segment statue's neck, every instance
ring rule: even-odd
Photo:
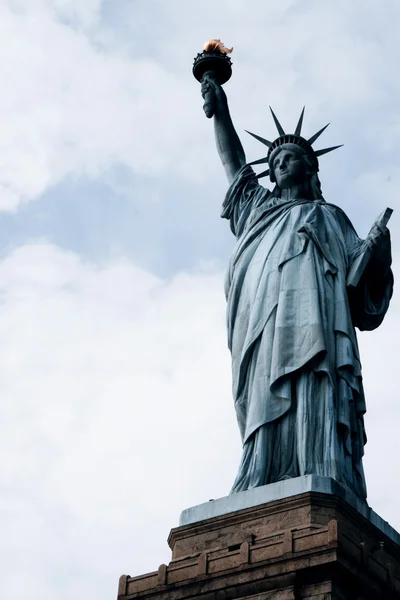
[[[289,201],[297,199],[312,199],[311,193],[308,185],[301,183],[303,184],[296,185],[286,189],[281,189],[281,199],[285,201]]]

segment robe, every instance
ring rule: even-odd
[[[376,281],[363,277],[355,293],[350,297],[345,283],[350,265],[365,247],[365,242],[358,237],[350,221],[339,207],[320,200],[280,200],[260,185],[252,169],[246,165],[239,172],[229,189],[224,202],[222,216],[230,220],[231,228],[237,239],[226,277],[228,345],[232,356],[232,386],[236,413],[243,444],[243,455],[232,493],[296,476],[315,474],[333,477],[365,500],[366,489],[362,460],[366,440],[363,417],[366,410],[355,327],[371,330],[379,326],[388,308],[393,286],[393,277],[389,268],[377,293]]]

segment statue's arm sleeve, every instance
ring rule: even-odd
[[[373,257],[367,265],[363,274],[356,288],[348,290],[349,299],[352,316],[353,324],[361,330],[375,330],[382,322],[388,309],[393,290],[394,279],[391,267],[391,255],[389,251],[385,262],[377,264]],[[352,227],[347,233],[349,265],[363,250],[365,241],[360,239]]]
[[[240,169],[229,188],[223,203],[221,217],[230,220],[231,230],[237,238],[242,234],[254,211],[270,197],[270,191],[259,184],[256,176],[252,168],[246,165]]]

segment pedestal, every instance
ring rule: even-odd
[[[157,600],[183,600],[187,599],[216,600],[240,599],[263,600],[328,600],[400,600],[400,535],[361,501],[331,479],[308,476],[270,485],[188,509],[182,513],[180,526],[172,529],[168,541],[172,551],[172,561],[167,565],[161,565],[157,571],[136,577],[122,576],[119,583],[118,600],[148,599]]]

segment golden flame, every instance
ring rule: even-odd
[[[212,39],[214,40],[208,40],[205,44],[203,50],[207,52],[218,51],[224,54],[228,54],[232,53],[233,49],[233,47],[229,49],[225,47],[221,40],[217,39]]]

